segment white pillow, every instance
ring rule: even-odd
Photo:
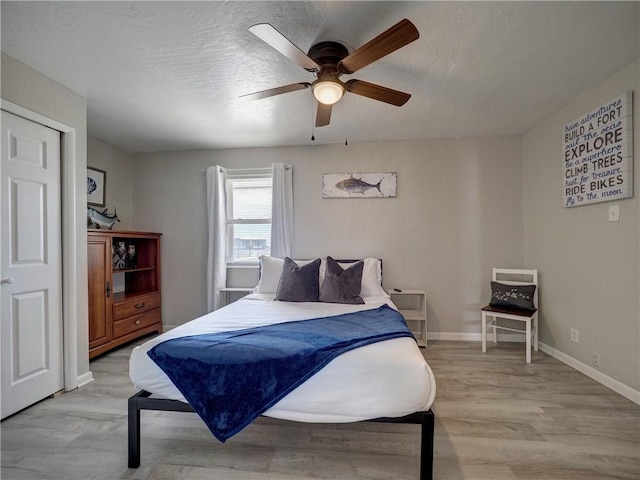
[[[260,277],[258,285],[253,289],[253,293],[270,294],[275,294],[282,274],[284,263],[284,259],[267,256],[259,256],[260,266]],[[313,260],[294,260],[298,266],[302,266],[312,262]]]
[[[364,259],[364,265],[362,277],[361,297],[370,296],[389,296],[382,286],[382,272],[380,259],[369,257]]]
[[[389,296],[382,287],[382,280],[381,261],[376,258],[369,257],[364,259],[364,264],[362,276],[360,296],[362,297],[377,296]],[[326,258],[323,258],[320,268],[320,284],[321,286],[325,276],[326,268]],[[339,262],[339,265],[343,268],[348,268],[352,263]]]

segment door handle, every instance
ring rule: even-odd
[[[106,284],[106,297],[109,298],[110,296],[111,290],[111,286],[109,281],[107,281]]]
[[[0,284],[13,284],[14,282],[14,278],[10,277],[5,277],[0,280]]]

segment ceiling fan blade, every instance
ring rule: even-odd
[[[248,28],[252,33],[304,69],[311,71],[318,71],[320,66],[270,24],[265,23],[254,25]]]
[[[317,101],[317,109],[316,122],[315,126],[320,127],[328,125],[330,121],[332,109],[332,105],[327,105]]]
[[[353,52],[342,60],[338,65],[340,71],[348,74],[353,73],[383,57],[416,40],[419,38],[419,32],[411,21],[404,19],[398,23]]]
[[[412,95],[406,93],[360,80],[353,79],[346,82],[346,88],[349,92],[393,105],[400,106],[404,105]]]
[[[252,100],[257,100],[273,96],[291,92],[308,88],[311,84],[306,82],[303,82],[294,84],[278,87],[262,91],[249,94],[241,95],[240,98],[246,98]]]

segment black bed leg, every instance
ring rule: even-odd
[[[434,438],[434,415],[431,410],[425,414],[423,418],[421,432],[421,450],[420,473],[420,480],[432,480],[433,476],[433,460]]]
[[[128,399],[128,468],[138,468],[140,465],[140,411],[137,404],[138,396],[135,395]]]

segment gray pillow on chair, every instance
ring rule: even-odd
[[[535,311],[536,309],[533,301],[536,285],[509,285],[492,281],[491,284],[492,294],[489,306],[503,308],[512,308],[524,310]]]
[[[363,300],[360,296],[362,275],[363,273],[364,263],[362,260],[354,263],[345,270],[332,257],[327,257],[326,262],[326,271],[324,280],[320,288],[320,301],[330,303],[355,304],[364,304]]]
[[[319,258],[303,266],[299,266],[287,256],[284,261],[283,269],[277,289],[276,294],[276,299],[281,301],[300,302],[317,302],[319,298],[319,269],[321,261]]]

